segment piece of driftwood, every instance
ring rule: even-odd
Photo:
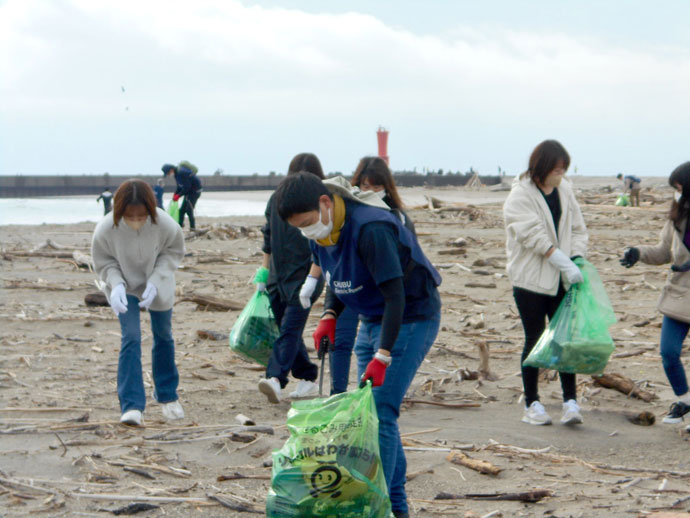
[[[256,422],[252,419],[240,413],[235,416],[235,420],[239,422],[241,425],[246,426],[252,426],[256,425]]]
[[[206,498],[217,502],[223,506],[232,510],[240,512],[244,512],[258,514],[264,514],[264,511],[260,511],[255,509],[254,508],[242,503],[236,503],[228,499],[216,494],[212,494],[208,493]]]
[[[480,473],[495,476],[499,474],[502,470],[489,462],[472,458],[461,452],[456,450],[452,450],[446,458],[450,462],[459,465],[464,466],[479,472]]]
[[[234,480],[247,479],[266,480],[270,480],[271,476],[267,474],[253,475],[243,474],[239,472],[235,472],[228,474],[222,474],[217,477],[217,481],[223,481]]]
[[[630,396],[649,402],[659,398],[656,394],[643,390],[636,386],[634,382],[629,378],[617,373],[605,373],[599,376],[592,376],[592,378],[597,385],[616,390],[628,396]]]
[[[479,350],[480,360],[479,371],[481,378],[487,380],[491,381],[495,381],[499,379],[499,376],[494,373],[490,370],[489,361],[490,359],[489,346],[487,342],[478,342],[477,346]]]
[[[189,301],[197,304],[199,309],[211,311],[220,311],[241,310],[244,308],[244,304],[227,299],[205,295],[190,294],[180,298],[177,302]]]
[[[453,248],[449,249],[443,249],[436,252],[440,255],[463,255],[463,256],[467,254],[467,251],[463,248]]]
[[[117,509],[109,510],[105,509],[105,511],[110,512],[115,515],[133,515],[142,512],[148,511],[159,508],[159,506],[153,504],[143,503],[133,503]]]
[[[228,339],[228,334],[210,330],[197,330],[196,333],[199,338],[211,340],[216,341],[223,341]]]
[[[493,289],[497,287],[495,283],[483,283],[473,282],[469,282],[465,284],[465,287],[474,288],[478,288]]]
[[[99,292],[90,293],[84,296],[84,301],[87,307],[105,307],[109,306],[108,300],[103,292],[99,291]]]
[[[620,413],[630,422],[637,425],[644,426],[651,426],[655,424],[655,415],[648,411],[636,412],[632,412],[624,411]]]
[[[443,492],[438,493],[433,499],[437,500],[470,499],[479,500],[497,500],[518,501],[528,503],[534,503],[552,495],[554,493],[550,490],[545,490],[540,489],[525,492],[513,493],[490,493],[486,494],[482,493],[454,494]]]
[[[421,400],[417,399],[404,398],[403,401],[410,404],[426,404],[435,406],[439,406],[449,408],[476,408],[482,405],[479,403],[448,403],[436,401]]]
[[[434,474],[434,470],[431,468],[428,468],[409,473],[407,473],[406,477],[406,481],[408,482],[414,479],[420,475],[427,474]]]

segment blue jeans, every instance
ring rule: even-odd
[[[348,386],[351,357],[357,334],[357,330],[359,323],[359,315],[353,310],[346,307],[339,316],[337,320],[335,336],[335,344],[333,349],[330,353],[331,391],[331,395],[346,392]]]
[[[689,389],[685,371],[681,359],[682,346],[690,328],[690,324],[678,321],[664,315],[662,324],[660,346],[660,352],[662,359],[663,368],[674,392],[678,396],[688,393]]]
[[[300,304],[292,305],[285,304],[276,292],[270,295],[272,309],[280,331],[278,339],[274,342],[272,351],[266,371],[266,378],[276,377],[279,381],[282,389],[288,384],[288,375],[291,371],[294,377],[301,380],[315,381],[318,375],[318,367],[310,361],[302,336],[310,310],[302,308]]]
[[[144,411],[146,403],[146,398],[143,381],[141,357],[141,333],[139,299],[131,295],[127,295],[128,309],[126,313],[118,315],[121,327],[121,347],[119,355],[117,384],[121,413],[134,409]],[[174,344],[171,325],[172,309],[165,311],[149,311],[153,336],[152,361],[152,373],[155,387],[154,398],[162,404],[178,400],[177,391],[179,377],[174,358]]]
[[[380,455],[392,506],[394,512],[408,511],[405,488],[407,465],[398,427],[398,419],[402,401],[418,369],[438,334],[440,322],[440,311],[428,320],[403,324],[391,353],[393,359],[391,365],[387,367],[383,385],[373,389],[379,423],[379,439]],[[358,369],[358,380],[362,376],[379,347],[380,323],[369,323],[362,321],[355,346]]]

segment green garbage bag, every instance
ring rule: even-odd
[[[526,366],[552,369],[562,372],[588,374],[598,374],[602,373],[615,346],[608,330],[616,321],[613,309],[603,284],[594,266],[584,259],[575,259],[576,264],[580,267],[584,278],[583,282],[571,286],[546,329],[535,346],[523,363]]]
[[[365,387],[326,398],[293,402],[286,422],[291,435],[281,449],[273,452],[272,480],[266,505],[266,517],[274,518],[387,518],[391,511],[387,488],[379,455],[378,432],[378,420],[371,387],[369,382]]]
[[[630,204],[629,196],[627,194],[623,194],[618,197],[615,203],[615,206],[629,206]]]
[[[270,299],[266,291],[256,291],[242,311],[232,328],[229,338],[230,349],[246,360],[256,362],[266,367],[272,351],[273,344],[280,334],[270,303]],[[254,283],[266,282],[268,275],[268,270],[260,267],[254,279]]]
[[[167,212],[176,222],[179,221],[179,206],[178,201],[172,201],[172,199],[169,203]]]

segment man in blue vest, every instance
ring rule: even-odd
[[[359,201],[335,179],[323,181],[313,175],[300,173],[282,181],[275,193],[279,215],[292,226],[299,228],[310,241],[315,264],[319,265],[326,276],[332,295],[325,301],[325,310],[313,337],[317,350],[323,338],[328,337],[334,343],[336,318],[346,306],[361,316],[362,322],[355,347],[361,381],[371,380],[379,419],[379,442],[381,458],[394,514],[398,518],[409,517],[405,491],[406,461],[397,423],[403,398],[424,358],[436,337],[439,328],[441,303],[437,287],[442,279],[422,251],[415,237],[392,211]]]
[[[627,175],[623,176],[623,174],[619,173],[616,179],[623,180],[624,184],[624,193],[629,192],[631,206],[636,207],[634,206],[640,207],[640,201],[641,179],[633,175]]]

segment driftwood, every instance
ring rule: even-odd
[[[199,338],[217,341],[222,341],[228,339],[228,334],[210,330],[197,330],[196,333]]]
[[[406,481],[408,482],[414,479],[420,475],[427,474],[434,474],[434,470],[431,468],[426,468],[428,469],[424,469],[406,474]]]
[[[476,408],[482,405],[479,403],[449,403],[434,401],[422,400],[416,399],[404,398],[403,401],[410,404],[426,404],[435,406],[439,406],[449,408]]]
[[[473,282],[469,282],[465,284],[465,287],[474,288],[478,288],[493,289],[497,287],[495,283],[483,283]]]
[[[445,459],[452,463],[470,468],[481,473],[496,476],[503,470],[489,462],[481,460],[473,459],[461,452],[453,449]]]
[[[440,255],[466,255],[467,253],[466,249],[459,247],[455,248],[438,250],[440,251],[436,252]]]
[[[543,490],[539,489],[520,493],[493,493],[487,494],[481,493],[453,494],[445,492],[438,493],[433,499],[438,500],[469,499],[480,500],[497,500],[518,501],[528,503],[533,503],[538,502],[544,498],[551,496],[554,493],[550,490]]]
[[[191,294],[178,299],[178,302],[182,302],[187,301],[196,303],[199,307],[196,309],[201,309],[211,311],[220,311],[241,310],[244,308],[244,304],[234,301],[206,295],[201,295]]]
[[[84,301],[87,307],[108,307],[109,305],[108,301],[105,294],[100,291],[98,292],[90,293],[84,296]]]
[[[480,360],[479,371],[481,378],[487,380],[491,381],[495,381],[500,378],[490,370],[489,363],[490,355],[489,350],[489,346],[487,342],[479,342],[477,346],[479,350]]]
[[[217,481],[222,481],[235,480],[246,479],[267,480],[271,480],[271,475],[266,474],[256,475],[251,475],[243,474],[239,472],[234,472],[229,474],[222,474],[217,477]]]
[[[637,425],[644,426],[651,426],[655,424],[655,415],[649,411],[635,412],[627,412],[625,411],[620,413],[630,422]]]
[[[239,512],[243,512],[259,514],[264,514],[264,511],[260,511],[253,508],[245,504],[240,503],[236,503],[225,498],[219,495],[213,494],[207,494],[207,498],[211,500],[215,501],[225,507]]]
[[[631,396],[647,402],[651,402],[659,397],[655,394],[638,388],[632,380],[620,374],[614,373],[606,373],[599,376],[592,376],[592,378],[596,384],[608,388],[614,389],[628,396]]]

